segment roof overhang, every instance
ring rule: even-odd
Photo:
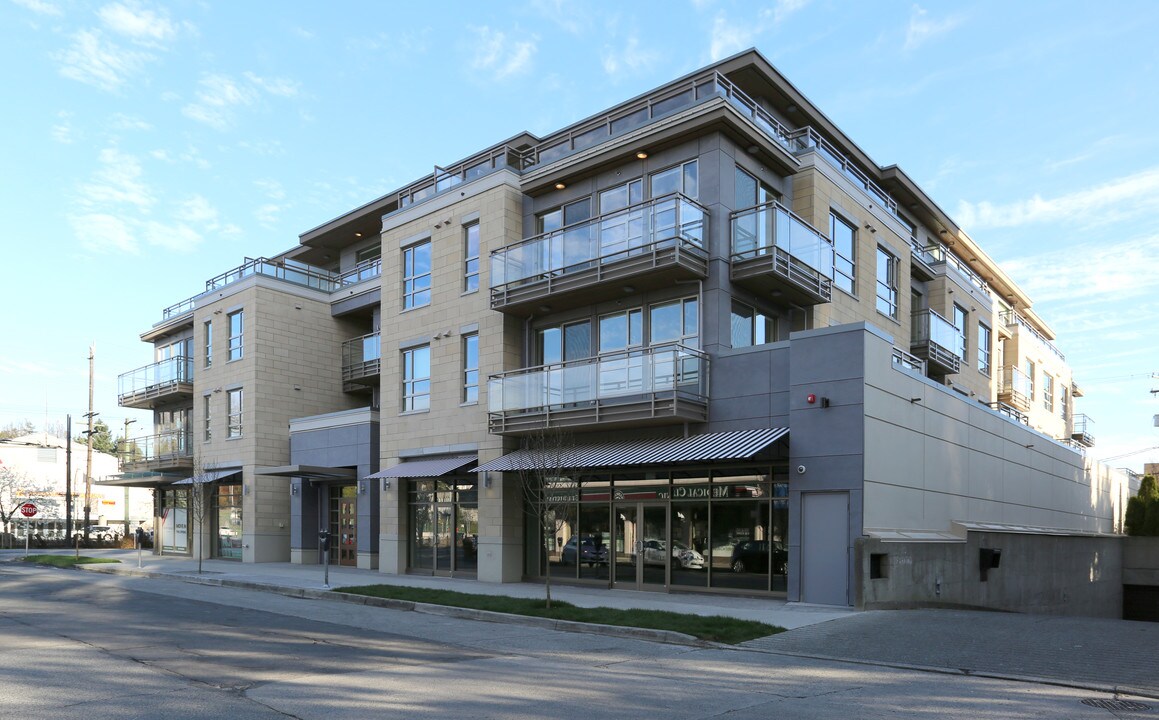
[[[432,477],[438,477],[450,474],[463,468],[470,464],[477,462],[477,454],[471,454],[425,459],[411,460],[400,463],[389,468],[370,475],[367,479],[392,478]]]
[[[356,478],[356,471],[348,468],[293,464],[284,466],[262,467],[256,468],[254,472],[258,475],[285,477],[293,477],[322,480],[337,480],[348,479],[352,480]]]

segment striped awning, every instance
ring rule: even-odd
[[[446,475],[477,461],[477,454],[472,454],[426,459],[422,459],[406,461],[368,476],[367,479],[424,477],[438,477]]]
[[[667,438],[581,445],[565,448],[559,453],[552,452],[552,462],[555,466],[577,469],[638,466],[654,464],[746,460],[788,435],[789,428],[764,428],[766,429],[731,431],[704,434],[685,438]],[[497,472],[539,469],[544,452],[525,449],[510,453],[478,467],[474,472]]]

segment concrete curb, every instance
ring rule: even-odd
[[[430,615],[497,623],[515,624],[552,630],[629,638],[664,643],[700,647],[736,647],[702,640],[691,635],[672,631],[561,620],[385,598],[322,589],[290,587],[274,584],[198,575],[163,573],[109,564],[76,565],[76,569],[92,572],[150,578],[162,578],[203,585],[234,588],[282,595],[289,597],[337,602],[404,611],[411,611]]]

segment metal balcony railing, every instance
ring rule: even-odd
[[[912,314],[911,333],[911,351],[931,363],[936,364],[949,373],[957,373],[964,358],[964,336],[954,325],[933,310],[921,310]]]
[[[492,292],[508,286],[545,281],[643,256],[657,249],[678,247],[703,255],[707,210],[681,194],[673,194],[530,238],[493,251],[490,258]]]
[[[194,378],[194,364],[191,358],[183,356],[176,356],[153,363],[123,374],[118,377],[118,401],[120,406],[131,406],[136,403],[153,400],[182,391],[191,392]]]
[[[999,397],[1008,403],[1023,411],[1029,410],[1030,402],[1033,397],[1033,384],[1032,379],[1016,366],[1008,365],[1001,368],[1000,381],[998,392]]]
[[[274,260],[263,258],[247,258],[242,265],[212,278],[206,282],[206,291],[215,290],[253,275],[261,275],[287,282],[327,292],[332,292],[340,287],[337,276],[333,273],[327,270],[288,259]]]
[[[381,349],[380,332],[375,332],[343,342],[342,351],[343,361],[342,370],[342,377],[344,382],[352,382],[379,377],[381,366]]]
[[[488,380],[488,409],[491,414],[524,413],[587,404],[611,400],[627,400],[661,394],[679,394],[690,399],[708,402],[708,356],[701,352],[681,345],[663,345],[643,349],[611,353],[577,361],[522,369],[493,376]]]
[[[779,203],[770,202],[731,213],[731,260],[735,264],[767,256],[774,257],[773,269],[779,274],[829,301],[834,270],[834,248],[830,239]]]
[[[337,276],[337,283],[341,286],[346,286],[360,283],[381,276],[382,266],[381,258],[376,258],[358,264],[354,268],[342,273]]]
[[[192,458],[192,433],[187,431],[171,431],[132,439],[123,451],[127,458],[124,465],[137,467],[144,466],[155,466],[168,463],[186,461]]]
[[[1065,355],[1049,340],[1037,330],[1021,315],[1012,309],[1008,310],[1004,310],[1000,313],[1000,317],[1006,326],[1012,330],[1019,329],[1023,329],[1042,345],[1046,349],[1061,360],[1065,361]]]
[[[1086,447],[1092,447],[1095,443],[1095,438],[1091,430],[1094,423],[1093,419],[1083,413],[1075,414],[1071,435],[1071,439]]]

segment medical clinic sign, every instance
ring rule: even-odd
[[[38,508],[33,502],[24,502],[19,508],[20,513],[27,518],[33,518],[38,512]]]

